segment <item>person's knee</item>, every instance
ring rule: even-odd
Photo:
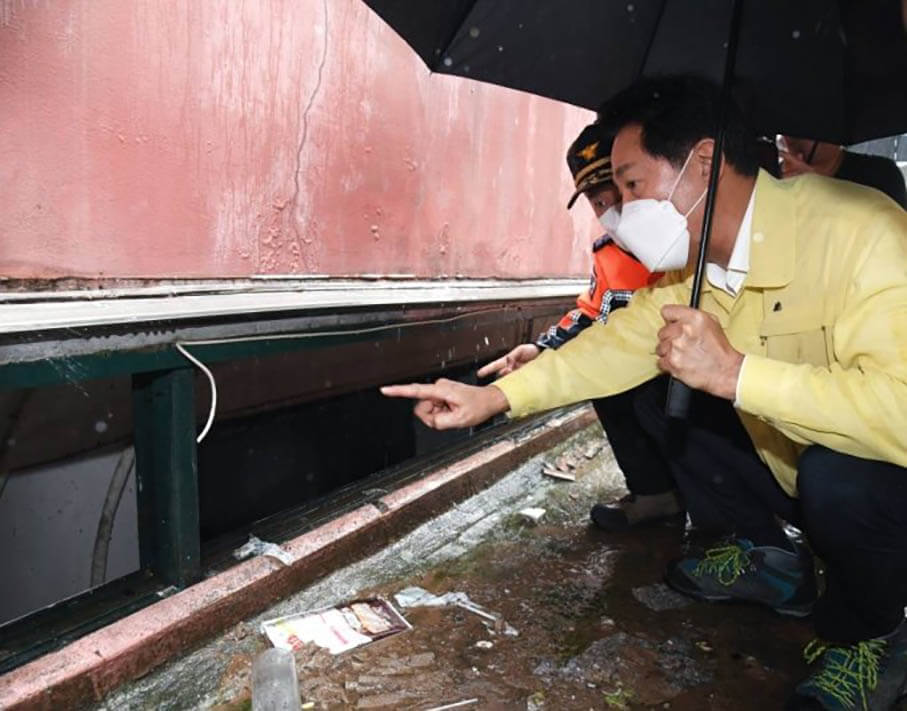
[[[848,456],[821,446],[811,446],[804,451],[798,462],[797,485],[801,509],[806,519],[816,522],[820,519],[834,520],[851,508],[860,495],[860,489],[864,483],[854,476],[847,464]]]
[[[667,417],[664,410],[665,402],[665,387],[660,378],[656,378],[638,388],[633,400],[633,409],[638,420],[643,428],[651,434],[661,432],[666,425]]]

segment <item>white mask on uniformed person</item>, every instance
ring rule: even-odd
[[[610,207],[598,218],[601,225],[607,234],[613,238],[620,220],[621,214],[618,205],[614,205]]]

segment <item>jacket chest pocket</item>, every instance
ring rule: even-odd
[[[760,339],[766,350],[766,357],[790,363],[806,363],[827,368],[834,359],[834,351],[831,327],[823,325],[821,312],[817,309],[792,312],[785,314],[771,312],[767,314],[760,327]]]

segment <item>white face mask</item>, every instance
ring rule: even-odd
[[[632,254],[651,272],[681,269],[687,265],[690,240],[687,218],[707,194],[705,190],[685,214],[679,213],[671,199],[693,155],[691,149],[666,199],[639,199],[623,204],[617,223],[613,224],[615,217],[611,215],[605,225],[606,212],[601,221],[619,246]]]
[[[621,215],[620,211],[616,205],[610,207],[598,218],[601,225],[609,236],[613,237],[616,232],[617,227],[621,219]]]

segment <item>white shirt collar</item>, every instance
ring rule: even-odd
[[[726,269],[712,262],[706,264],[706,275],[709,282],[714,286],[723,290],[733,296],[737,295],[742,287],[749,270],[749,260],[755,192],[754,188],[749,199],[748,205],[740,224],[734,246]]]

